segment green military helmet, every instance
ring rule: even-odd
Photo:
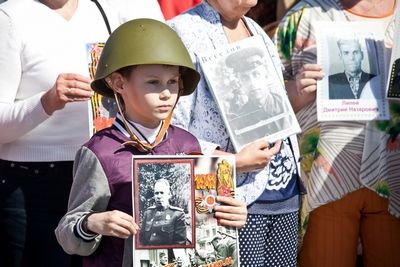
[[[200,78],[199,74],[195,69],[189,54],[186,48],[181,40],[174,30],[164,23],[151,19],[136,19],[127,22],[118,27],[109,37],[102,51],[97,68],[94,81],[91,84],[92,89],[99,94],[110,97],[114,97],[114,92],[106,84],[104,79],[112,73],[124,67],[137,65],[154,64],[172,65],[185,67],[185,71],[181,74],[183,82],[183,91],[182,95],[188,95],[192,93],[196,87]]]

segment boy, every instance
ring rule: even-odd
[[[163,23],[149,19],[139,19],[127,22],[115,30],[108,39],[99,61],[95,79],[91,85],[96,92],[116,99],[119,111],[113,125],[97,133],[78,151],[74,165],[74,182],[71,190],[68,211],[59,224],[56,230],[57,239],[67,253],[84,255],[84,266],[132,266],[132,255],[131,238],[139,229],[132,217],[131,183],[132,163],[132,155],[155,154],[187,154],[199,152],[200,147],[195,137],[186,131],[169,124],[173,109],[179,96],[191,94],[197,85],[199,76],[192,63],[186,48],[173,30]],[[216,209],[216,215],[222,224],[227,226],[242,227],[245,223],[247,211],[244,203],[234,199],[221,197],[217,199],[224,204]]]

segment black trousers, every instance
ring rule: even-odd
[[[59,221],[67,210],[68,199],[72,181],[72,161],[62,162],[13,162],[0,160],[0,265],[6,267],[19,267],[23,266],[36,267],[60,267],[81,266],[80,257],[72,257],[64,252],[55,237],[54,231]]]

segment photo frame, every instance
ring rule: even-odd
[[[136,249],[144,249],[157,248],[161,249],[174,248],[193,248],[195,231],[194,224],[195,217],[193,208],[194,186],[193,188],[194,174],[194,163],[192,159],[160,159],[156,160],[142,159],[135,159],[133,164],[135,217],[136,224],[141,226],[141,230],[139,234],[135,236],[136,243],[135,245]]]

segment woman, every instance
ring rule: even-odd
[[[324,77],[322,67],[316,64],[317,56],[315,34],[315,27],[318,21],[382,21],[385,26],[382,30],[385,35],[386,53],[387,57],[382,59],[388,64],[393,35],[395,0],[376,1],[364,0],[334,0],[322,1],[304,0],[291,9],[280,24],[276,37],[281,57],[286,69],[285,74],[289,96],[302,128],[300,144],[302,156],[302,168],[308,194],[304,201],[303,231],[308,222],[300,257],[300,266],[355,266],[359,239],[362,245],[364,266],[400,266],[400,255],[397,250],[400,245],[400,183],[398,166],[400,161],[399,138],[395,126],[395,110],[399,108],[399,102],[392,102],[392,121],[385,123],[351,121],[317,122],[315,94],[317,81]],[[382,77],[388,77],[387,73],[383,73]]]
[[[275,146],[269,148],[265,141],[259,140],[245,146],[236,156],[237,170],[242,173],[237,180],[238,186],[247,185],[251,182],[252,174],[248,171],[276,166],[292,166],[279,179],[286,175],[290,176],[290,185],[279,190],[260,189],[253,187],[251,191],[256,194],[254,203],[248,202],[248,219],[244,228],[239,232],[240,266],[296,266],[297,221],[299,202],[298,171],[296,167],[297,151],[297,142],[295,137],[291,137],[281,142],[276,142]],[[281,73],[281,64],[274,45],[261,28],[252,20],[243,16],[258,2],[254,0],[208,0],[168,22],[171,26],[180,36],[187,47],[199,71],[201,72],[196,55],[200,53],[210,51],[249,37],[253,35],[261,35],[277,72]],[[208,86],[203,72],[202,77],[196,91],[192,96],[181,97],[174,114],[175,124],[189,130],[199,139],[202,146],[202,151],[206,153],[221,153],[234,152],[220,113]],[[284,152],[290,155],[286,162],[281,156]],[[278,190],[279,197],[273,197]],[[262,179],[270,179],[266,174]],[[272,161],[277,164],[268,164]],[[227,94],[230,93],[227,87]]]
[[[92,96],[85,48],[88,43],[104,42],[109,34],[102,14],[93,1],[83,0],[60,0],[24,1],[10,0],[0,5],[0,55],[0,134],[0,171],[1,175],[0,192],[0,258],[5,266],[61,266],[69,266],[71,260],[58,245],[54,233],[57,223],[66,211],[69,192],[72,181],[72,165],[76,151],[89,137],[89,123],[88,100]],[[101,5],[105,11],[111,29],[116,28],[120,23],[136,16],[150,16],[163,20],[157,1],[146,1],[147,5],[141,3],[122,0],[111,4],[101,0]],[[131,10],[129,15],[126,10]]]

